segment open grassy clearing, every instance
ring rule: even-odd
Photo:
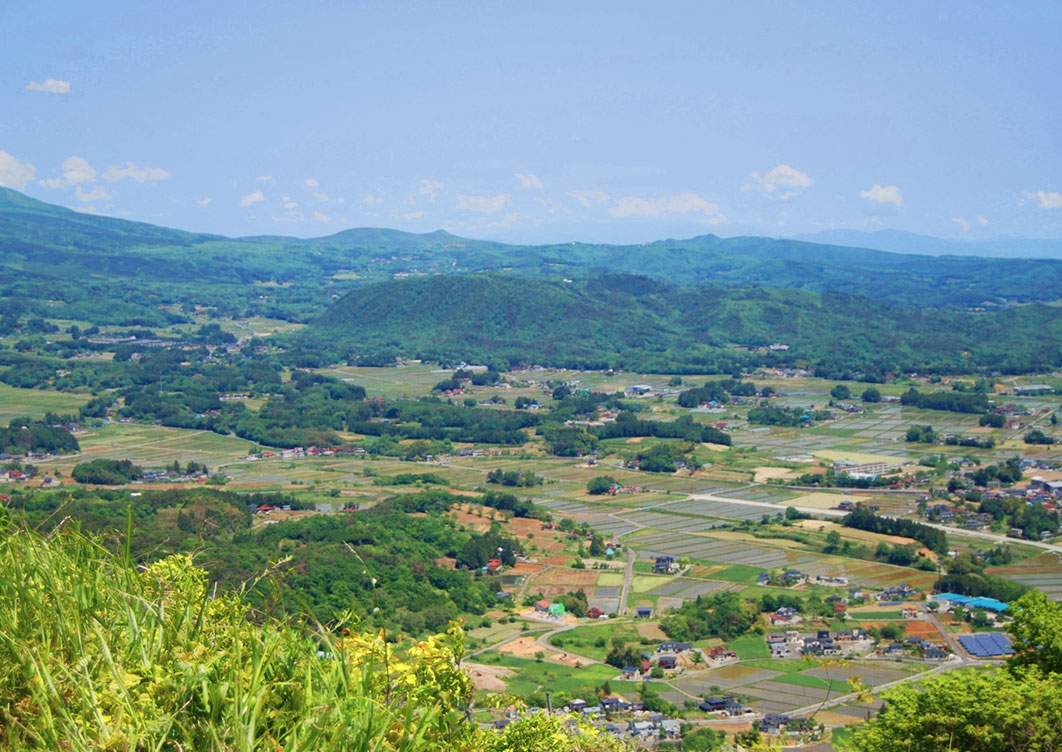
[[[615,678],[619,672],[613,667],[600,664],[589,664],[575,671],[556,663],[518,657],[494,651],[488,651],[476,656],[476,661],[483,664],[503,666],[512,669],[513,673],[506,679],[507,691],[522,696],[548,689],[554,692],[578,693],[586,689],[592,690],[606,681]]]
[[[0,383],[0,421],[5,427],[12,418],[26,416],[33,418],[42,418],[48,411],[60,414],[76,414],[92,397],[88,394],[78,394],[32,389],[22,389]]]
[[[339,366],[319,370],[324,374],[349,381],[364,387],[370,397],[378,396],[390,399],[406,396],[420,396],[430,394],[434,385],[451,377],[453,371],[443,371],[433,364],[411,363],[404,366],[390,368]]]
[[[740,659],[745,660],[749,660],[765,658],[769,658],[769,652],[764,638],[760,635],[745,635],[737,638],[730,643],[730,648],[735,651]]]
[[[641,634],[636,624],[607,622],[586,626],[582,626],[553,635],[547,640],[552,646],[600,661],[604,661],[613,640],[619,640],[636,646],[640,652],[653,652],[660,639],[652,639]]]

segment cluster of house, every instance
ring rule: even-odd
[[[313,446],[308,448],[298,447],[276,450],[278,451],[264,450],[255,454],[247,455],[246,459],[250,460],[274,458],[291,458],[311,456],[327,456],[346,455],[363,456],[367,454],[366,450],[360,447],[345,446],[337,447],[319,447]]]
[[[642,486],[622,485],[614,482],[607,491],[608,495],[627,494],[641,493],[645,490]]]
[[[930,596],[930,601],[936,603],[941,612],[950,612],[959,607],[969,610],[980,609],[996,614],[1002,614],[1009,609],[1009,604],[990,597],[973,597],[947,592]]]
[[[972,512],[962,507],[954,507],[946,503],[938,503],[926,506],[923,516],[927,519],[936,520],[944,524],[957,525],[969,530],[980,530],[986,527],[993,519],[992,514]]]
[[[196,482],[204,482],[209,479],[208,474],[196,472],[192,474],[170,470],[145,470],[142,477],[141,482],[148,483],[173,483]]]
[[[991,488],[983,492],[981,501],[1013,499],[1019,500],[1029,505],[1039,505],[1048,511],[1062,511],[1062,480],[1046,479],[1040,476],[1032,476],[1026,488]],[[938,520],[943,524],[960,526],[966,529],[979,530],[988,526],[993,520],[992,514],[972,512],[961,505],[955,506],[945,502],[926,505],[923,515],[926,519]],[[1051,539],[1062,533],[1062,526],[1057,530],[1045,530],[1040,533],[1040,539]],[[1013,528],[1007,532],[1009,536],[1018,538],[1025,537],[1023,531],[1017,528]]]
[[[534,611],[538,616],[546,618],[559,619],[563,618],[566,612],[565,606],[561,603],[551,601],[547,599],[537,601],[534,605]]]
[[[663,739],[677,739],[681,737],[681,724],[679,720],[669,719],[661,713],[646,711],[642,702],[631,702],[615,697],[607,697],[592,705],[581,699],[574,699],[569,702],[567,708],[558,712],[579,715],[601,730],[618,737],[631,739],[644,746],[651,746]],[[522,711],[512,711],[504,718],[494,721],[493,727],[500,730],[524,715],[533,715],[549,711],[532,707]],[[622,721],[618,720],[619,715],[630,716]],[[569,721],[574,729],[575,723],[574,719]]]
[[[790,587],[805,584],[808,580],[807,574],[797,570],[785,570],[776,578],[782,586]],[[772,583],[772,577],[768,572],[762,572],[756,581],[760,585],[767,585]]]
[[[754,712],[751,708],[745,706],[730,695],[723,697],[708,697],[697,706],[702,712],[719,714],[724,716],[733,717],[740,716]]]
[[[679,571],[680,566],[673,556],[667,555],[662,555],[657,557],[654,561],[653,572],[659,574],[672,574]]]
[[[13,482],[22,482],[28,480],[32,477],[32,470],[28,473],[23,471],[17,470],[0,469],[0,483]]]
[[[866,630],[859,628],[838,630],[835,635],[828,630],[818,630],[814,633],[802,634],[796,630],[788,630],[784,633],[774,633],[767,635],[766,641],[772,658],[793,658],[807,656],[833,656],[867,651],[873,645],[874,641]]]
[[[914,589],[907,583],[899,583],[899,584],[888,587],[873,596],[880,601],[896,601],[909,600],[922,591]]]
[[[839,461],[834,463],[834,472],[838,474],[844,474],[854,479],[860,479],[875,480],[880,475],[884,474],[898,466],[898,463],[877,462],[859,463],[848,461]]]
[[[257,506],[251,507],[252,514],[263,515],[268,515],[276,511],[291,511],[290,505],[277,506],[266,504],[262,504]]]

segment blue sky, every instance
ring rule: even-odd
[[[1062,3],[885,3],[311,2],[56,3],[43,0],[0,7],[0,183],[52,203],[176,227],[228,234],[326,235],[348,227],[379,226],[422,232],[442,228],[467,236],[526,242],[578,240],[628,242],[711,233],[789,235],[830,228],[897,229],[953,238],[1062,237],[1062,57],[1058,45]]]

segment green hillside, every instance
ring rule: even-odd
[[[825,372],[849,369],[857,362],[863,370],[897,371],[930,370],[962,372],[971,370],[1033,371],[1059,365],[1062,324],[1055,308],[1033,305],[980,314],[899,309],[852,295],[761,288],[673,287],[647,278],[612,275],[583,282],[554,282],[490,274],[412,279],[371,285],[348,293],[310,327],[303,339],[343,345],[356,354],[390,349],[404,355],[436,359],[457,359],[597,367],[692,370],[709,365],[815,364]],[[764,349],[775,342],[789,345],[788,351],[769,352]]]
[[[454,275],[493,271],[540,279],[590,279],[607,273],[636,274],[675,284],[736,288],[752,286],[854,294],[909,308],[965,308],[1054,301],[1062,287],[1062,261],[918,256],[796,241],[752,237],[722,238],[712,235],[627,246],[576,243],[528,246],[465,239],[440,231],[420,235],[384,229],[360,228],[312,239],[265,236],[234,238],[180,231],[137,222],[89,215],[44,203],[0,187],[0,311],[121,325],[160,325],[182,319],[178,307],[205,306],[222,316],[261,315],[297,321],[311,321],[341,294],[363,285],[410,276]]]

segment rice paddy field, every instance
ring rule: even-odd
[[[896,662],[872,661],[852,661],[846,666],[827,666],[815,661],[768,659],[765,646],[761,656],[749,652],[752,646],[743,644],[741,638],[732,645],[743,659],[741,663],[728,665],[720,668],[688,673],[673,681],[676,688],[693,695],[712,694],[733,694],[743,698],[761,712],[787,713],[819,704],[831,697],[837,697],[852,691],[847,680],[857,677],[869,686],[874,687],[904,678],[918,672],[920,667]],[[758,638],[759,646],[764,644],[762,638]]]

